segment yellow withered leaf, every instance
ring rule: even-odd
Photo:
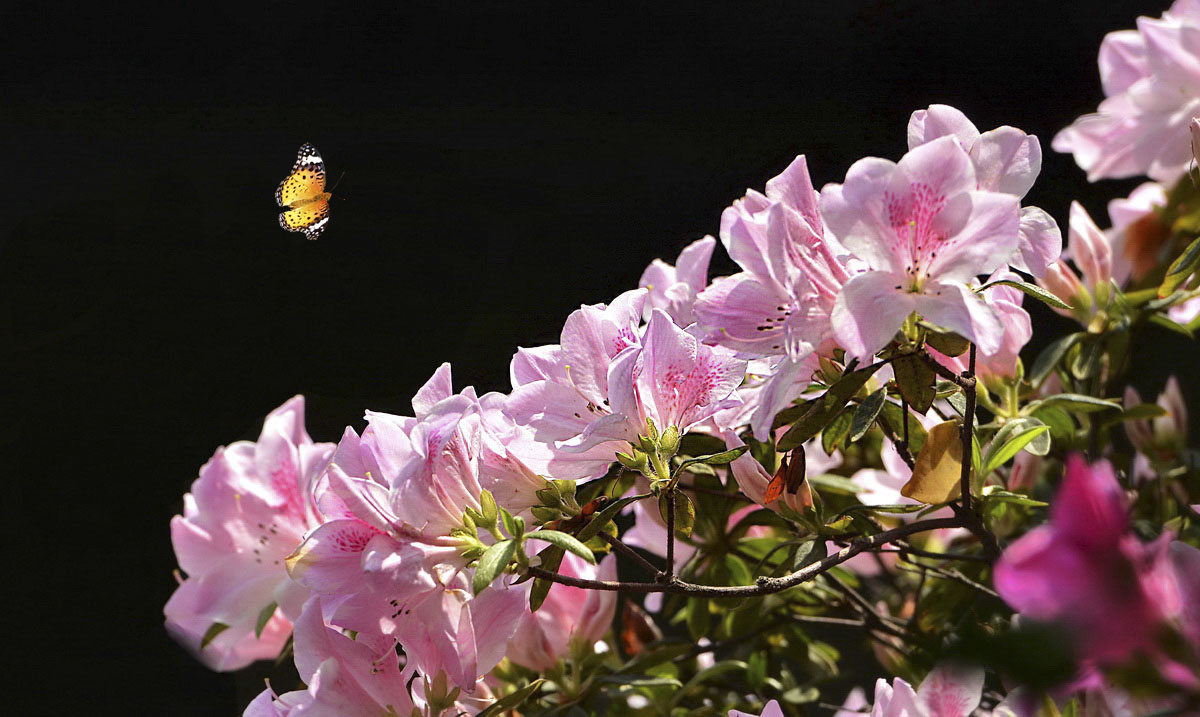
[[[927,504],[947,502],[961,496],[961,471],[963,455],[959,421],[947,421],[931,428],[924,444],[916,459],[912,477],[901,489],[902,495]]]

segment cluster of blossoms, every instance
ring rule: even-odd
[[[1195,503],[1200,487],[1186,443],[1186,409],[1174,379],[1157,404],[1145,404],[1130,386],[1117,402],[1133,328],[1153,323],[1187,333],[1200,308],[1194,285],[1200,217],[1189,214],[1189,125],[1200,106],[1200,3],[1180,0],[1162,18],[1107,37],[1099,56],[1107,101],[1054,139],[1094,178],[1147,174],[1156,181],[1109,205],[1113,228],[1102,232],[1078,203],[1071,206],[1067,249],[1050,213],[1022,203],[1040,172],[1038,139],[1010,126],[982,132],[958,109],[937,104],[911,114],[902,158],[864,158],[817,192],[804,155],[721,213],[719,241],[741,272],[708,280],[708,265],[718,239],[708,236],[684,248],[674,265],[656,259],[636,288],[569,314],[556,344],[516,350],[508,393],[455,392],[446,363],[414,394],[411,416],[368,412],[362,434],[348,427],[338,443],[314,443],[304,429],[303,399],[296,396],[267,416],[260,439],[222,447],[204,467],[170,527],[183,578],[165,609],[168,629],[212,669],[233,670],[291,649],[302,687],[279,694],[270,686],[246,709],[246,715],[439,715],[537,711],[537,703],[642,715],[760,704],[763,716],[816,700],[820,683],[836,678],[838,649],[800,629],[805,620],[857,627],[892,680],[878,679],[872,699],[856,687],[838,715],[1029,715],[1076,698],[1114,713],[1136,709],[1122,679],[1142,668],[1156,672],[1146,704],[1195,706],[1200,698],[1200,570]],[[1052,625],[1061,632],[1070,672],[1036,685],[989,656],[987,639],[960,639],[952,623],[971,620],[981,635]],[[1023,300],[1032,294],[1084,327],[1057,341],[1027,370],[1019,354],[1034,333]],[[647,582],[618,582],[618,555],[649,574]],[[724,609],[731,598],[761,601],[762,625],[750,609]],[[1152,536],[1130,517],[1164,514]],[[614,627],[621,592],[650,594],[642,604],[626,600]],[[1047,523],[1038,516],[1056,485]],[[980,608],[979,594],[1003,599]],[[1123,434],[1134,450],[1112,448]]]

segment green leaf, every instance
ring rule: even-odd
[[[1073,308],[1061,300],[1041,287],[1034,284],[1022,281],[1005,279],[991,282],[981,287],[976,291],[980,293],[989,288],[1000,285],[1006,285],[1014,287],[1052,307],[1069,310]]]
[[[1121,410],[1121,405],[1115,402],[1082,394],[1063,393],[1047,397],[1028,404],[1025,410],[1030,413],[1045,407],[1055,407],[1079,413],[1090,413],[1108,410]]]
[[[574,554],[591,564],[596,562],[594,554],[581,542],[576,537],[563,532],[552,530],[539,530],[526,534],[525,538],[542,540]]]
[[[497,717],[518,707],[531,697],[541,686],[545,682],[544,678],[538,678],[526,686],[512,693],[501,698],[478,713],[477,717]]]
[[[696,516],[694,505],[691,500],[683,491],[676,490],[668,492],[664,491],[659,498],[659,507],[661,516],[666,523],[668,519],[668,508],[670,496],[674,496],[674,523],[676,538],[686,538],[690,537],[694,528]]]
[[[799,570],[823,559],[828,555],[827,545],[825,541],[821,539],[815,539],[799,546],[793,559],[793,570]]]
[[[504,540],[491,545],[479,559],[476,568],[472,583],[474,593],[478,594],[488,587],[494,579],[500,575],[512,560],[518,546],[517,540]]]
[[[1031,507],[1043,507],[1048,505],[1048,503],[1034,499],[1022,494],[1010,492],[993,485],[994,486],[986,486],[982,492],[983,498],[989,501],[996,501]]]
[[[594,514],[590,522],[575,535],[578,540],[585,543],[593,538],[622,510],[631,503],[650,497],[649,493],[640,495],[630,496],[611,501],[600,511]]]
[[[779,441],[778,450],[785,451],[793,449],[810,439],[824,428],[882,365],[877,363],[845,374],[835,382],[787,432]]]
[[[203,635],[200,644],[200,648],[203,649],[209,645],[214,639],[229,627],[229,625],[218,622],[213,622]]]
[[[1160,314],[1150,314],[1146,320],[1150,323],[1156,325],[1189,338],[1193,338],[1193,331],[1187,326],[1182,325],[1169,318],[1170,317]]]
[[[825,428],[822,432],[821,444],[827,455],[831,455],[845,443],[851,429],[853,418],[852,411],[846,410],[838,414]]]
[[[860,439],[871,427],[881,411],[886,401],[887,392],[885,388],[881,388],[864,399],[854,412],[849,435],[849,442],[854,442]]]
[[[689,611],[687,617],[687,630],[693,640],[697,640],[708,635],[711,624],[711,614],[708,608],[709,600],[701,598],[694,598],[689,601]]]
[[[926,344],[943,354],[949,357],[959,356],[968,350],[970,341],[955,333],[945,330],[940,331],[935,330],[926,334],[925,339]]]
[[[903,439],[904,433],[904,412],[900,405],[889,401],[884,406],[879,418],[886,426],[888,431],[899,440]],[[914,455],[920,452],[927,437],[927,433],[921,422],[911,415],[907,417],[908,424],[909,450]]]
[[[856,484],[847,478],[833,474],[822,474],[813,476],[807,476],[806,479],[812,487],[822,491],[829,491],[849,495],[853,495],[862,489]]]
[[[684,470],[689,466],[694,464],[717,465],[724,465],[732,462],[749,450],[749,446],[740,446],[733,449],[718,453],[709,455],[694,457],[682,462],[677,470]]]
[[[916,355],[900,356],[892,361],[893,370],[897,387],[902,395],[915,412],[922,415],[928,411],[936,396],[935,383],[936,377],[934,371],[925,360]]]
[[[1158,296],[1162,298],[1168,296],[1181,286],[1193,273],[1200,263],[1200,237],[1189,243],[1187,248],[1171,263],[1158,290]]]
[[[256,638],[261,638],[262,633],[266,625],[273,616],[277,607],[276,602],[271,602],[261,610],[256,619],[255,630],[255,634]]]
[[[989,447],[981,474],[985,476],[1004,464],[1034,440],[1051,429],[1048,425],[1043,424],[1030,427],[1015,435],[1002,436],[999,434]],[[997,443],[1001,440],[1005,441],[997,447]]]
[[[1036,358],[1029,372],[1028,376],[1031,384],[1035,387],[1039,386],[1054,370],[1058,366],[1069,349],[1086,335],[1080,332],[1061,337],[1049,344]]]
[[[1106,420],[1105,425],[1110,426],[1122,422],[1134,420],[1147,420],[1167,415],[1167,410],[1157,404],[1147,403],[1143,403],[1124,410],[1120,415]]]
[[[550,589],[554,585],[553,581],[542,578],[535,578],[530,593],[530,612],[536,612],[544,602]],[[540,568],[550,572],[557,572],[565,553],[562,549],[556,546],[550,546],[537,554],[541,561]]]
[[[1074,377],[1081,380],[1089,378],[1097,374],[1100,369],[1104,348],[1100,341],[1095,339],[1090,339],[1079,342],[1068,367]]]

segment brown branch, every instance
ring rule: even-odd
[[[912,534],[946,528],[965,527],[966,519],[957,515],[953,517],[931,519],[910,523],[876,534],[855,539],[845,548],[797,571],[780,577],[759,577],[754,585],[726,586],[713,586],[694,584],[672,577],[661,582],[630,582],[595,580],[566,576],[532,566],[527,570],[531,575],[562,584],[587,589],[641,593],[667,593],[716,598],[751,597],[773,594],[809,581],[859,554]]]
[[[970,343],[968,370],[963,372],[959,384],[964,390],[966,401],[963,426],[961,431],[962,441],[962,460],[960,478],[961,501],[964,512],[971,513],[971,472],[973,461],[973,435],[976,406],[976,382],[975,378],[976,358],[976,344]]]

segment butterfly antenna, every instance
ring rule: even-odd
[[[330,193],[337,188],[345,174],[344,169],[335,183],[329,190]]]

